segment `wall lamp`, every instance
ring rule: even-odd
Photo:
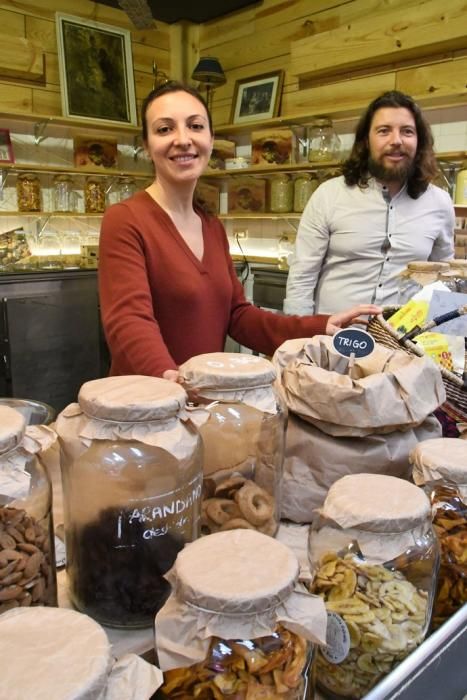
[[[206,86],[206,101],[210,112],[212,108],[212,102],[213,92],[215,88],[226,83],[226,78],[224,72],[218,59],[211,57],[201,57],[192,74],[191,78],[200,82],[201,86]]]

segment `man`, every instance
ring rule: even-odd
[[[351,305],[370,302],[382,306],[398,303],[398,275],[410,261],[423,260],[442,261],[453,257],[454,208],[448,193],[431,183],[438,171],[433,149],[433,139],[430,127],[412,98],[397,91],[391,91],[383,94],[371,103],[357,126],[354,144],[350,155],[343,165],[343,176],[326,181],[312,195],[303,213],[298,230],[295,249],[289,273],[284,311],[289,314],[334,313]]]

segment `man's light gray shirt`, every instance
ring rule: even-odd
[[[433,184],[416,200],[408,196],[405,185],[391,200],[386,188],[371,178],[368,188],[348,187],[342,176],[324,182],[311,197],[302,215],[298,230],[295,251],[291,260],[284,311],[288,314],[334,313],[362,303],[373,303],[383,306],[398,303],[398,275],[409,262],[425,260],[442,261],[453,257],[454,248],[453,235],[455,220],[453,203],[448,193]]]

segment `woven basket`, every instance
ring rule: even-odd
[[[387,347],[395,349],[401,349],[410,354],[422,357],[426,354],[423,349],[415,343],[409,340],[401,343],[402,334],[398,333],[386,320],[396,312],[399,307],[386,307],[383,311],[383,313],[371,318],[368,325],[368,331],[376,341]],[[467,387],[461,378],[445,368],[440,367],[447,396],[447,399],[442,408],[452,419],[458,422],[467,422]],[[465,366],[467,367],[467,352],[466,350]]]

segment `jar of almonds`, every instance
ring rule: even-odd
[[[18,210],[25,212],[41,211],[41,187],[39,178],[35,173],[25,172],[18,175],[16,184],[17,196]]]
[[[353,474],[340,479],[331,486],[319,516],[313,523],[309,537],[309,555],[312,574],[311,591],[324,599],[328,615],[327,647],[319,649],[316,665],[317,683],[324,692],[335,697],[361,698],[424,640],[430,620],[439,564],[439,547],[431,523],[430,502],[423,491],[407,481],[395,477],[371,474]]]
[[[87,213],[102,213],[105,209],[105,198],[106,200],[105,184],[103,178],[98,176],[91,175],[86,178],[84,189],[85,211]]]
[[[201,529],[203,534],[239,528],[255,529],[262,533],[273,536],[278,528],[280,513],[280,491],[283,464],[286,409],[273,385],[276,375],[273,365],[265,358],[236,353],[208,353],[193,357],[179,367],[184,387],[199,396],[199,404],[191,410],[192,419],[197,423],[203,444],[203,461],[204,481]]]
[[[0,406],[0,613],[19,607],[57,605],[53,529],[51,506],[51,486],[47,473],[39,460],[40,443],[26,434],[25,420],[21,413],[7,406]]]
[[[295,700],[311,700],[311,670],[315,643],[325,643],[326,611],[321,599],[295,589],[299,572],[297,556],[283,543],[255,531],[242,529],[208,535],[188,545],[180,553],[168,577],[172,585],[171,596],[156,617],[156,649],[159,665],[164,673],[163,698],[211,698]]]
[[[413,478],[415,483],[423,488],[429,497],[432,505],[433,524],[440,543],[441,551],[441,565],[433,615],[433,628],[438,627],[467,602],[467,441],[456,438],[437,438],[420,442],[410,454],[409,459],[413,466]]]

